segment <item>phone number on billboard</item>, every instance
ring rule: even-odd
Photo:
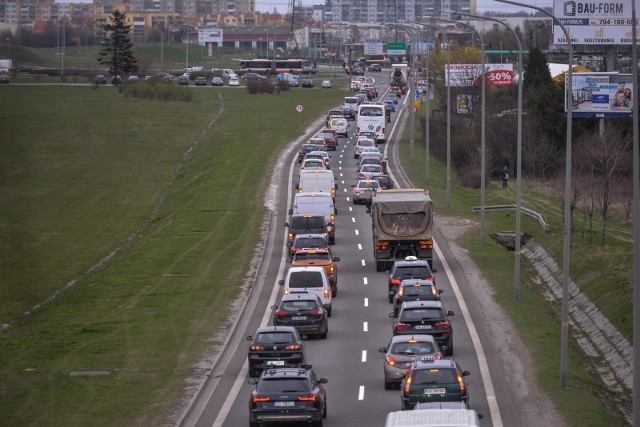
[[[610,25],[615,26],[628,26],[632,25],[633,19],[590,19],[590,25],[601,26],[606,26]],[[637,24],[638,19],[635,23]]]

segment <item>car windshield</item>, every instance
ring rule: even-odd
[[[435,348],[433,344],[429,342],[400,342],[392,345],[392,346],[389,352],[393,354],[406,355],[423,355],[432,354],[436,352]]]
[[[322,238],[300,238],[296,239],[294,247],[299,248],[326,248],[328,243]]]
[[[457,380],[455,372],[453,369],[422,369],[414,371],[412,382],[413,385],[440,384],[446,384],[457,383]]]
[[[256,337],[254,341],[259,344],[283,344],[288,343],[295,342],[294,336],[291,332],[283,331],[274,331],[268,332],[259,333]]]
[[[403,292],[404,296],[428,296],[432,295],[432,287],[429,285],[410,285],[403,287]]]
[[[399,278],[428,278],[432,277],[430,269],[425,265],[421,266],[400,266],[396,268],[393,275]]]
[[[291,312],[304,311],[308,311],[313,310],[317,308],[316,301],[312,300],[296,300],[294,301],[283,301],[280,308],[281,310]]]
[[[298,392],[310,391],[310,385],[308,380],[304,378],[263,378],[258,384],[257,391],[261,393],[275,393]]]
[[[410,321],[433,320],[444,320],[445,318],[443,312],[438,308],[414,308],[412,309],[406,309],[402,310],[400,317],[400,321]]]
[[[323,287],[324,284],[322,278],[322,274],[318,271],[295,271],[290,274],[289,279],[289,288]]]
[[[318,217],[312,216],[314,217],[294,217],[292,220],[291,227],[297,229],[321,229],[325,227],[325,222],[324,218],[319,216]]]

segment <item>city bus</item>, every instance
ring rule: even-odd
[[[277,74],[281,73],[302,74],[305,66],[312,66],[311,61],[302,59],[279,59],[275,60],[267,59],[251,59],[240,61],[240,73],[251,72],[266,75]]]
[[[379,144],[386,142],[386,107],[382,104],[371,104],[363,103],[358,106],[358,113],[356,125],[356,133],[365,132],[375,132],[377,137],[375,142]]]

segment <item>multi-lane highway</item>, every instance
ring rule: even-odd
[[[328,415],[325,426],[383,426],[387,413],[401,409],[399,390],[384,390],[382,366],[384,355],[377,350],[389,342],[392,322],[388,315],[393,310],[387,299],[387,275],[375,271],[372,253],[371,218],[364,205],[354,205],[351,200],[352,186],[356,180],[356,165],[353,153],[355,123],[350,121],[350,139],[341,138],[338,149],[331,153],[331,165],[339,185],[336,200],[336,244],[332,248],[333,254],[340,257],[339,268],[338,296],[333,300],[333,314],[329,321],[329,334],[326,340],[306,340],[307,360],[319,376],[327,378]],[[268,239],[256,283],[246,303],[243,312],[210,376],[202,386],[180,421],[181,425],[238,427],[248,424],[248,399],[252,386],[247,384],[247,335],[252,335],[258,326],[271,324],[271,308],[279,296],[278,279],[283,277],[287,267],[285,245],[287,212],[292,200],[298,167],[296,150],[292,148],[283,159],[274,187],[280,188],[267,203],[275,207],[270,220]],[[497,350],[487,332],[486,323],[491,321],[479,309],[466,277],[464,263],[454,257],[437,229],[436,216],[436,258],[434,265],[437,286],[444,290],[442,300],[446,309],[453,311],[454,357],[464,369],[471,372],[469,378],[470,407],[483,415],[482,426],[526,426],[504,370],[495,354]],[[411,186],[398,164],[397,141],[404,125],[407,102],[406,96],[401,100],[405,105],[394,112],[387,144],[381,147],[387,155],[394,180],[399,187]],[[380,93],[384,94],[386,79],[381,78],[378,82]]]

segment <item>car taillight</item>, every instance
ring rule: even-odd
[[[330,294],[330,293],[329,289],[325,289],[324,292],[324,298],[327,299],[329,298]]]
[[[457,379],[459,383],[460,391],[463,392],[465,391],[465,387],[464,382],[462,377],[458,372],[457,375]]]
[[[252,345],[251,347],[250,345],[250,350],[253,351],[259,351],[264,350],[264,347],[262,346],[256,345]]]
[[[432,249],[433,247],[433,243],[431,240],[428,240],[424,241],[420,241],[419,244],[420,249]]]
[[[356,129],[356,130],[357,135],[360,131],[358,126]]]
[[[388,355],[385,357],[385,361],[388,365],[393,366],[397,365],[395,360],[392,356]]]
[[[398,292],[398,296],[403,296],[404,294],[404,288],[400,288]]]
[[[316,401],[316,397],[315,395],[311,395],[309,396],[300,396],[299,395],[298,400],[303,401],[314,402]]]
[[[410,388],[412,381],[412,373],[407,379],[405,383],[405,388],[404,390],[406,394],[409,394],[410,392]]]
[[[331,214],[330,217],[331,222],[333,223],[335,220],[335,215],[333,214]]]
[[[363,173],[359,173],[359,177],[362,178],[366,177],[365,176]]]
[[[399,279],[391,279],[390,283],[392,284],[390,285],[398,285],[398,287],[401,283],[401,280]]]
[[[291,292],[287,289],[285,289],[283,292],[284,295],[287,295]]]
[[[300,346],[298,345],[289,345],[285,347],[285,350],[289,350],[290,351],[295,350],[299,350],[300,348]]]
[[[385,135],[386,133],[386,128],[382,128],[382,134]]]
[[[375,245],[376,250],[388,250],[389,248],[389,243],[385,241],[381,242],[377,242]]]
[[[293,241],[294,235],[293,237],[293,233],[288,233],[288,239],[289,241]]]
[[[359,195],[360,193],[360,189],[355,189],[355,194]]]
[[[318,316],[322,315],[322,312],[319,310],[315,309],[311,311],[310,314],[314,316]]]
[[[397,323],[395,326],[396,331],[401,331],[409,329],[411,326],[408,324],[401,323]]]
[[[431,290],[433,296],[437,296],[438,294],[438,293],[436,289],[434,285],[433,287],[432,285]]]
[[[252,396],[252,403],[256,403],[267,402],[270,400],[270,397],[266,396]]]
[[[448,330],[450,327],[450,326],[449,322],[448,322],[444,321],[446,322],[441,322],[436,324],[435,327],[438,329]]]
[[[285,317],[289,314],[285,311],[276,311],[275,316],[276,318],[280,318]]]

